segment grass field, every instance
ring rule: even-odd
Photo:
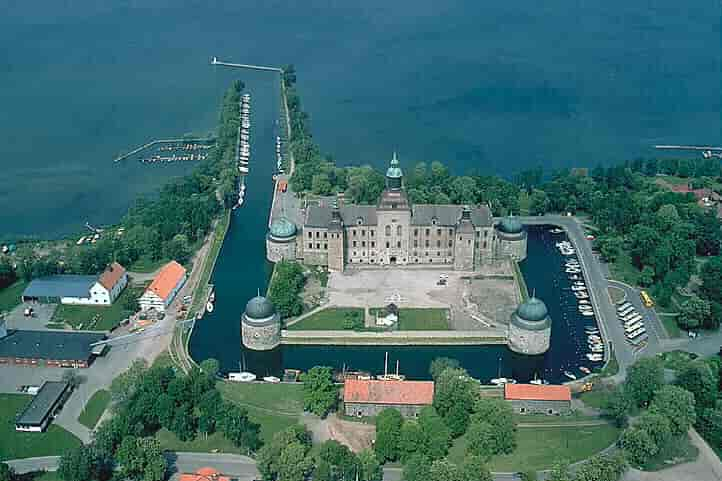
[[[147,257],[142,257],[129,266],[127,270],[131,272],[142,273],[150,273],[154,272],[164,265],[169,262],[170,259],[165,258],[157,260],[153,260]]]
[[[20,298],[22,293],[29,283],[22,281],[17,281],[6,288],[0,290],[0,313],[9,311],[20,304]]]
[[[678,371],[685,369],[690,362],[698,358],[697,354],[679,350],[675,350],[657,354],[663,360],[664,366],[667,369]]]
[[[275,433],[291,425],[296,424],[303,410],[303,396],[301,384],[290,384],[242,383],[220,382],[216,384],[224,399],[248,408],[250,418],[261,425],[261,434],[264,441],[269,441]]]
[[[528,470],[537,470],[550,468],[555,459],[564,458],[572,462],[587,458],[613,444],[618,437],[620,431],[610,424],[590,427],[547,427],[519,428],[517,432],[517,446],[512,454],[493,457],[489,463],[490,470],[498,472],[515,472],[521,469]],[[463,436],[456,440],[450,451],[449,458],[452,462],[459,464],[464,460],[466,446],[465,437]]]
[[[609,267],[612,279],[618,280],[624,282],[633,286],[637,285],[640,273],[632,263],[631,258],[627,252],[622,251],[614,262],[609,264]]]
[[[78,421],[90,429],[94,429],[98,421],[107,407],[110,401],[110,392],[106,390],[99,390],[92,395],[80,415]]]
[[[359,316],[362,323],[363,321],[364,310],[361,308],[328,308],[317,312],[288,327],[289,330],[343,330],[347,317],[352,316]]]
[[[683,333],[676,321],[676,316],[667,315],[662,313],[658,313],[658,317],[664,326],[665,329],[670,338],[677,338],[682,337]]]
[[[105,331],[110,330],[133,313],[124,307],[127,298],[133,296],[138,297],[142,292],[143,288],[127,287],[111,306],[90,306],[58,305],[51,319],[51,324],[61,323],[66,322],[75,328],[84,330]]]
[[[51,425],[45,433],[24,433],[16,432],[14,428],[15,416],[20,413],[30,401],[32,397],[28,395],[12,394],[0,394],[0,461],[10,459],[56,455],[60,455],[67,450],[78,446],[80,442],[75,436],[57,425]]]
[[[222,215],[215,227],[213,239],[203,266],[201,276],[198,282],[196,290],[193,294],[193,301],[188,313],[193,315],[200,310],[201,306],[207,301],[208,291],[208,286],[215,264],[217,258],[224,241],[226,233],[230,224],[231,210],[226,210]]]
[[[450,330],[449,324],[447,319],[448,313],[447,309],[421,308],[405,308],[399,310],[399,330]]]
[[[580,400],[585,404],[590,407],[598,409],[602,409],[605,407],[606,403],[610,396],[610,391],[605,388],[599,388],[588,392],[581,393],[579,396]]]

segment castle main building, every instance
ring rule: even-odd
[[[495,227],[491,211],[486,205],[472,207],[442,204],[410,204],[404,189],[402,171],[395,153],[386,174],[386,186],[376,206],[364,205],[311,205],[306,209],[303,226],[296,226],[285,218],[274,220],[266,239],[268,260],[275,262],[284,259],[301,261],[305,264],[326,266],[331,270],[342,271],[348,266],[374,266],[439,265],[470,272],[479,266],[499,258],[510,257],[520,261],[526,257],[527,236],[522,224],[513,218],[506,218]]]

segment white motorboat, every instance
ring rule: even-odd
[[[553,234],[560,234],[564,233],[564,230],[559,228],[554,228],[549,231],[549,232]]]
[[[591,302],[587,299],[578,299],[578,303],[584,305],[589,305],[590,303]]]
[[[517,382],[516,380],[508,378],[502,377],[498,378],[491,379],[491,384],[499,386],[501,385],[510,384],[516,384]]]
[[[208,303],[207,301],[206,308],[207,312],[213,312],[214,308],[214,307],[213,303],[209,301]]]
[[[273,376],[265,376],[267,377],[263,377],[263,381],[270,383],[280,383],[281,380],[277,377]]]
[[[576,291],[580,292],[582,291],[586,291],[586,286],[574,285],[572,285],[571,288],[572,291]]]
[[[577,379],[577,376],[570,372],[565,370],[563,374],[570,379],[575,380]]]
[[[591,374],[591,370],[588,368],[584,366],[580,366],[579,369],[579,370],[585,374]]]
[[[565,271],[566,273],[573,274],[580,274],[581,272],[581,270],[576,268],[566,268]]]
[[[584,291],[577,291],[573,294],[579,299],[588,299],[589,297],[589,295]]]
[[[590,353],[586,354],[587,359],[594,362],[599,362],[603,361],[603,355],[599,354],[588,354]]]

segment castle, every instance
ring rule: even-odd
[[[521,223],[514,217],[505,218],[495,225],[490,208],[486,204],[472,207],[447,204],[411,204],[404,189],[403,174],[395,152],[386,173],[385,187],[376,205],[343,204],[338,201],[309,205],[304,212],[302,226],[298,226],[284,217],[274,219],[266,238],[267,258],[272,262],[283,260],[296,260],[308,265],[325,266],[334,271],[342,271],[348,267],[379,266],[411,266],[415,265],[442,266],[459,271],[472,271],[482,265],[504,257],[520,261],[527,257],[527,235]]]

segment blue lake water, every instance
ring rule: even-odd
[[[297,64],[303,99],[320,145],[344,164],[370,163],[380,166],[395,148],[406,165],[418,160],[444,160],[457,172],[472,170],[508,175],[525,167],[589,166],[652,154],[653,143],[720,143],[720,3],[663,0],[549,1],[542,3],[414,0],[350,2],[307,1],[303,2],[168,2],[164,0],[97,2],[88,0],[40,2],[3,2],[0,18],[0,168],[0,238],[21,235],[50,236],[77,230],[85,223],[115,222],[138,194],[152,192],[164,179],[187,172],[188,166],[113,165],[114,155],[155,138],[214,129],[220,95],[235,75],[208,67],[210,56],[255,64]]]

